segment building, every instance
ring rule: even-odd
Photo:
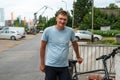
[[[12,24],[11,20],[5,20],[5,26],[12,26]]]
[[[4,8],[0,8],[0,27],[4,26],[5,25],[4,12]]]
[[[107,8],[99,8],[102,13],[106,13],[107,15],[111,15],[112,14],[116,16],[118,16],[120,13],[120,8],[113,9]]]

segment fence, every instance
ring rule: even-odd
[[[119,68],[120,64],[120,54],[117,54],[116,58],[115,56],[115,66],[116,76],[116,80],[120,80],[120,66]]]
[[[111,52],[112,52],[113,49],[117,47],[118,46],[113,46],[101,45],[97,45],[91,44],[93,45],[89,45],[85,44],[87,45],[79,45],[79,48],[80,54],[83,59],[83,60],[82,64],[77,64],[77,67],[78,71],[83,71],[81,72],[86,71],[90,71],[91,70],[102,69],[103,67],[103,65],[101,60],[97,61],[96,62],[96,58],[97,58],[102,55],[109,54]],[[108,70],[112,73],[115,73],[114,60],[114,58],[111,58],[108,60],[107,61]],[[73,59],[77,58],[76,57],[73,53]]]

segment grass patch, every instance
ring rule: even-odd
[[[115,37],[105,37],[101,40],[103,41],[94,42],[94,44],[99,44],[112,45],[120,45],[120,42],[116,42],[116,41]]]

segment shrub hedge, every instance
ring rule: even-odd
[[[94,30],[94,34],[98,34],[103,36],[106,37],[115,37],[116,34],[120,34],[120,30],[112,30],[106,31],[98,30]]]

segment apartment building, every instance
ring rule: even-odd
[[[4,26],[5,25],[4,12],[4,8],[0,8],[0,27]]]

